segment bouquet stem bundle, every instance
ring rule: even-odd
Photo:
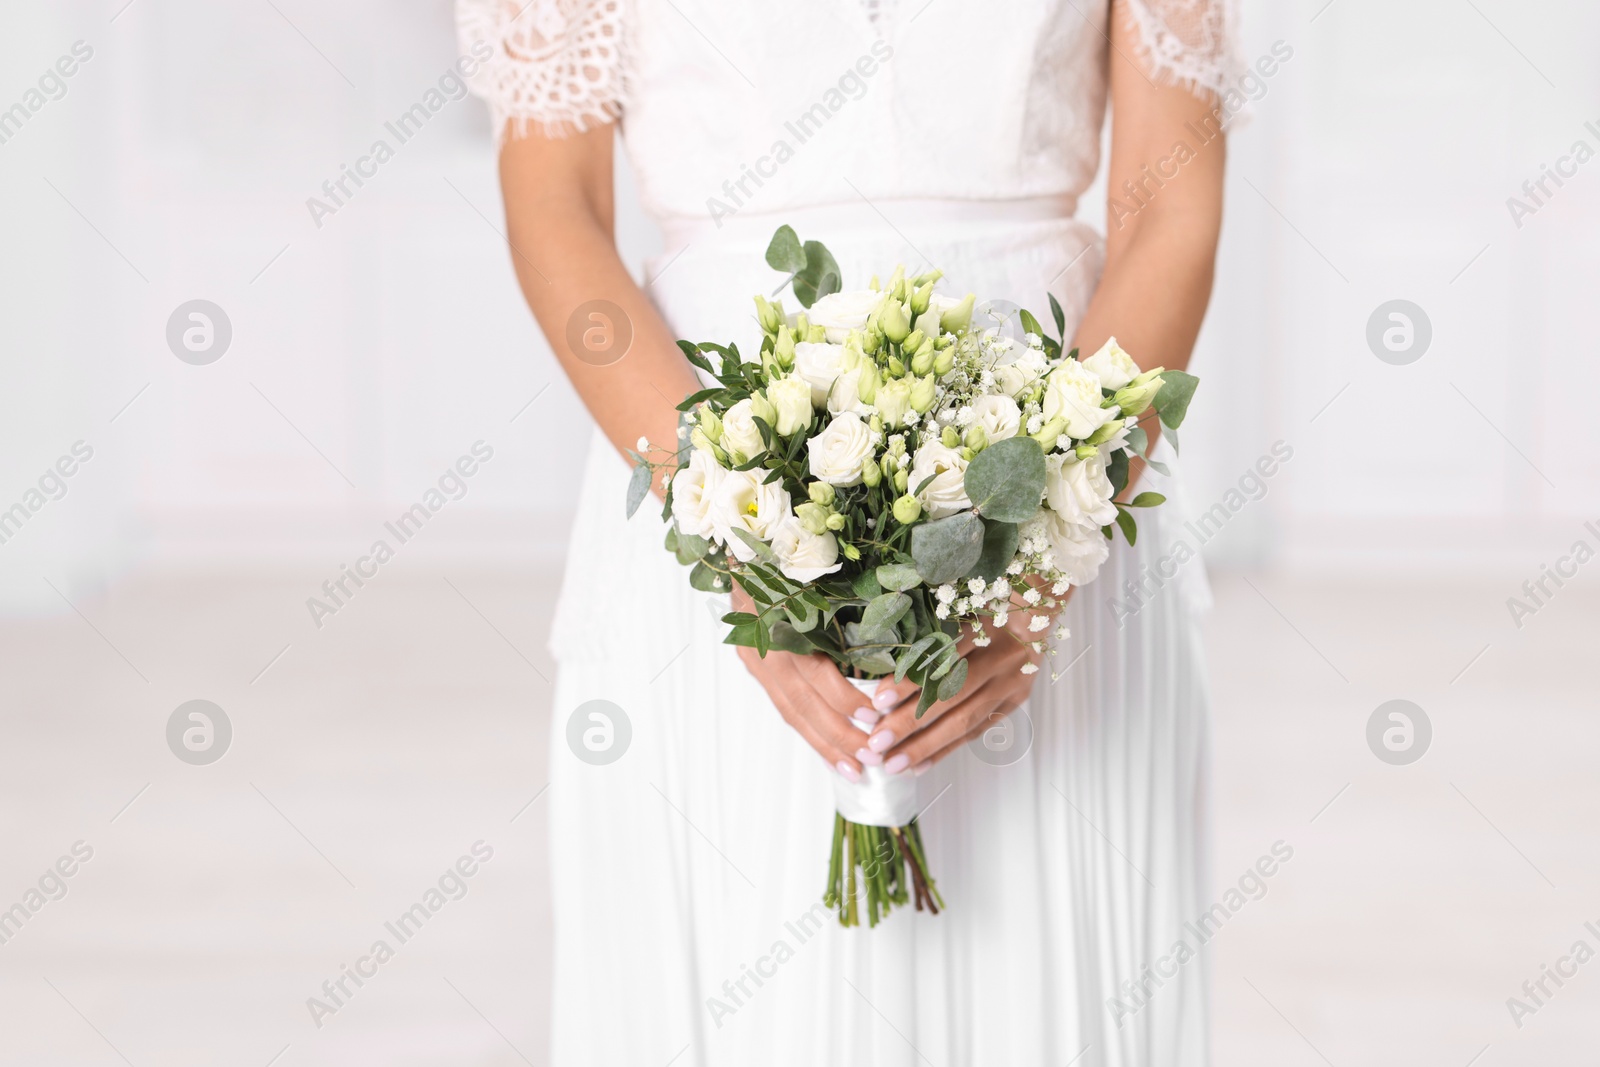
[[[823,897],[825,905],[836,911],[842,926],[851,927],[860,925],[860,901],[863,896],[868,927],[875,926],[894,906],[914,902],[916,910],[937,915],[944,904],[928,868],[917,820],[902,827],[880,827],[849,822],[843,815],[836,814],[827,886]]]

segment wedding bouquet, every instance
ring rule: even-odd
[[[961,639],[983,648],[997,634],[1013,639],[1008,616],[1025,612],[1033,649],[1044,653],[1051,620],[1070,588],[1093,580],[1117,528],[1132,545],[1137,529],[1130,510],[1164,502],[1152,491],[1120,504],[1132,454],[1147,459],[1148,434],[1135,423],[1152,406],[1169,429],[1181,425],[1198,379],[1181,371],[1141,370],[1113,338],[1086,360],[1064,351],[1064,313],[1050,297],[1058,338],[1049,336],[1030,312],[996,302],[977,309],[973,293],[957,300],[937,292],[938,270],[908,278],[902,269],[860,291],[841,292],[839,270],[829,250],[783,226],[765,254],[805,310],[787,316],[781,301],[754,298],[764,337],[756,359],[715,343],[678,342],[690,362],[714,383],[681,402],[680,441],[665,451],[641,440],[627,506],[630,517],[648,493],[655,470],[672,469],[663,518],[671,520],[665,547],[687,566],[696,590],[747,593],[753,610],[726,613],[730,644],[828,657],[866,694],[886,675],[920,685],[916,714],[961,692],[968,670]],[[859,924],[862,896],[869,925],[908,900],[935,913],[941,905],[918,828],[914,776],[870,767],[859,783],[835,776],[836,817],[825,899],[846,927]]]

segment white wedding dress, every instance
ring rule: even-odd
[[[1118,542],[1097,582],[1073,595],[1063,640],[1024,710],[1034,738],[1020,761],[996,767],[963,749],[924,777],[923,836],[946,911],[935,917],[901,908],[875,929],[841,929],[820,905],[833,822],[830,770],[783,721],[723,638],[715,604],[662,547],[663,526],[652,503],[623,521],[627,465],[597,433],[590,448],[552,644],[557,660],[549,794],[555,921],[553,1053],[555,1067],[1113,1067],[1207,1063],[1207,957],[1151,971],[1209,905],[1205,846],[1208,716],[1196,615],[1207,599],[1200,563],[1186,562],[1135,615],[1110,610],[1176,543],[1181,505],[1173,479],[1146,476],[1174,502],[1142,517],[1137,548]],[[668,251],[648,266],[649,292],[677,336],[758,347],[751,297],[782,280],[762,260],[767,240],[780,222],[829,245],[851,289],[895,264],[944,270],[944,292],[1012,300],[1048,319],[1047,288],[1065,307],[1069,335],[1091,296],[1104,258],[1101,237],[1071,216],[1097,168],[1106,102],[1110,20],[1128,18],[1142,44],[1131,57],[1151,78],[1210,93],[1224,88],[1236,62],[1223,0],[817,0],[808,4],[686,0],[458,0],[462,48],[488,41],[495,55],[473,80],[504,136],[535,126],[552,133],[618,120],[645,206],[665,230]],[[565,740],[571,712],[596,698],[619,705],[632,727],[626,754],[603,767],[579,761]]]

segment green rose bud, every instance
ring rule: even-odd
[[[804,309],[797,314],[795,327],[797,340],[807,338],[810,328],[809,317]]]
[[[943,278],[942,270],[935,269],[917,276],[913,281],[913,285],[920,286],[934,283]]]
[[[1087,445],[1098,445],[1112,439],[1124,424],[1123,420],[1112,420],[1102,426],[1083,443]]]
[[[931,281],[914,288],[910,296],[910,302],[912,310],[915,315],[920,315],[928,309],[933,288],[933,284]]]
[[[912,358],[910,367],[913,373],[919,376],[925,376],[933,371],[936,359],[936,354],[930,342],[925,341],[923,347],[918,350]]]
[[[921,414],[925,414],[932,409],[936,400],[936,379],[931,375],[917,378],[911,388],[911,406]]]
[[[830,513],[828,509],[822,505],[810,501],[799,505],[795,509],[795,515],[803,527],[813,534],[819,535],[827,531],[827,523]]]
[[[893,476],[898,470],[898,464],[894,456],[887,454],[880,460],[879,465],[882,471],[884,478],[888,479],[892,482]]]
[[[942,312],[941,317],[941,327],[946,331],[954,333],[967,330],[970,325],[971,317],[975,302],[975,294],[968,293],[959,304]]]
[[[921,515],[921,505],[915,496],[905,495],[896,499],[893,505],[893,514],[896,520],[903,525],[908,525],[916,521]]]
[[[870,331],[862,338],[861,345],[864,354],[874,356],[883,348],[883,339],[880,333]]]
[[[1096,455],[1099,450],[1094,446],[1086,444],[1082,444],[1077,446],[1074,450],[1076,457],[1081,460],[1086,460]]]
[[[826,339],[826,328],[819,324],[811,324],[806,334],[806,340],[811,343],[823,343]]]
[[[948,347],[941,351],[937,351],[933,363],[933,373],[939,377],[948,374],[953,368],[955,360],[955,354],[954,349]]]
[[[959,450],[959,453],[964,461],[969,462],[973,459],[976,454],[970,447],[964,447]]]
[[[758,318],[764,332],[770,335],[774,333],[782,323],[776,309],[762,296],[758,294],[754,298],[757,306]]]
[[[875,414],[869,418],[869,429],[875,434],[883,432],[883,422],[880,416]]]
[[[939,314],[936,310],[928,309],[916,315],[913,324],[915,329],[929,338],[937,338],[940,334]]]
[[[713,442],[719,442],[722,435],[722,425],[720,419],[708,404],[701,404],[698,410],[697,425],[707,439]]]
[[[763,392],[757,392],[750,395],[752,415],[767,423],[768,427],[775,427],[777,420],[777,413],[776,409],[767,398]]]
[[[902,344],[910,332],[910,322],[898,298],[887,301],[879,317],[879,325],[886,339],[897,345]]]
[[[882,472],[879,463],[868,460],[862,464],[861,476],[863,484],[869,488],[876,487],[882,481]]]
[[[958,446],[961,439],[959,433],[953,425],[947,425],[943,428],[940,439],[944,446],[952,449]]]
[[[809,484],[807,488],[808,496],[811,501],[824,507],[831,507],[834,502],[836,495],[834,487],[826,482],[817,481]]]
[[[1048,451],[1054,447],[1056,441],[1066,428],[1067,423],[1064,417],[1058,416],[1049,420],[1037,433],[1030,435]]]
[[[795,343],[793,332],[786,327],[777,332],[773,353],[775,362],[785,371],[793,367],[795,356]]]
[[[909,477],[907,469],[897,469],[892,480],[897,491],[904,493],[908,489]]]
[[[914,329],[908,336],[903,343],[904,352],[911,353],[919,349],[927,335],[922,331]]]
[[[844,543],[840,546],[840,550],[847,560],[854,561],[858,561],[861,557],[859,550],[849,543]]]
[[[911,387],[909,382],[902,378],[896,378],[884,383],[871,401],[884,425],[893,427],[904,424],[906,414],[910,408]]]
[[[904,377],[906,370],[905,366],[897,357],[891,356],[887,360],[886,368],[890,376],[894,378],[900,378]]]
[[[974,425],[967,430],[962,439],[967,448],[977,452],[987,447],[988,441],[987,433],[982,426]]]
[[[838,512],[834,512],[829,514],[825,523],[827,530],[837,532],[844,528],[846,521],[844,516]]]
[[[1149,408],[1164,383],[1164,379],[1159,374],[1146,380],[1133,383],[1116,392],[1110,401],[1119,407],[1123,414],[1131,417],[1140,415]]]

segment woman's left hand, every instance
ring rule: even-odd
[[[916,713],[918,687],[908,681],[896,686],[892,679],[886,679],[879,692],[886,688],[896,691],[902,702],[876,725],[868,741],[869,750],[881,753],[887,773],[921,772],[1014,711],[1030,694],[1038,673],[1022,671],[1026,664],[1040,665],[1045,653],[1034,652],[1028,642],[1048,637],[1048,632],[991,631],[992,644],[981,648],[971,647],[970,640],[964,642],[969,671],[966,682],[954,701],[936,701],[918,720]],[[1032,617],[1021,611],[1012,613],[1013,622]]]

